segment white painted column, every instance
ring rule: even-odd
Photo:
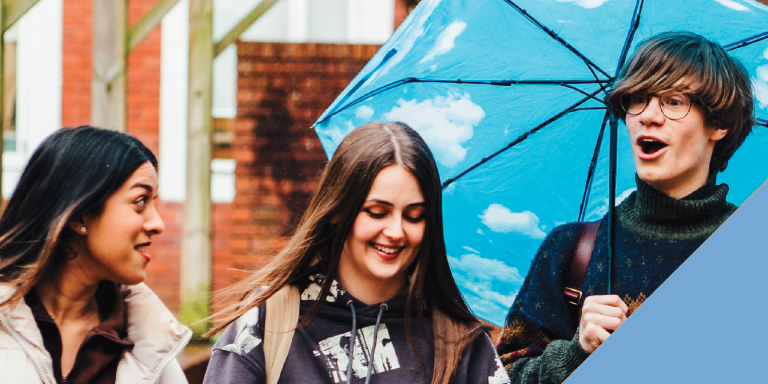
[[[214,59],[213,68],[213,107],[212,114],[214,118],[235,118],[237,113],[237,102],[236,98],[237,90],[237,77],[238,79],[237,64],[238,59],[237,52],[237,46],[233,43]]]
[[[308,0],[287,0],[288,7],[287,24],[287,31],[286,42],[306,42],[308,38]]]
[[[351,44],[383,44],[393,32],[394,28],[395,6],[395,0],[348,0],[347,25],[347,42]]]
[[[63,24],[63,0],[42,0],[20,19],[17,24],[17,77],[16,134],[17,146],[16,151],[3,153],[3,195],[7,198],[14,189],[22,171],[33,151],[46,137],[60,128],[62,124],[62,46]]]
[[[182,0],[162,18],[161,57],[159,151],[159,192],[161,200],[175,202],[183,202],[186,196],[187,110],[189,43],[189,5],[188,0]]]

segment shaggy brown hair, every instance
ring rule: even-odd
[[[340,144],[323,174],[319,185],[293,236],[282,251],[267,265],[226,291],[235,302],[216,315],[217,324],[207,335],[212,335],[223,330],[231,323],[254,307],[258,306],[287,284],[293,284],[316,268],[324,271],[325,278],[318,298],[327,297],[334,279],[338,278],[338,265],[344,244],[365,201],[375,178],[381,170],[391,165],[402,165],[417,179],[426,204],[424,236],[416,258],[409,268],[410,280],[407,290],[405,314],[411,314],[413,308],[422,308],[425,301],[431,303],[435,351],[435,359],[433,383],[449,383],[466,345],[486,329],[472,314],[461,295],[450,271],[443,234],[442,215],[442,191],[436,163],[428,147],[418,133],[403,123],[385,123],[371,122],[352,131]],[[325,300],[317,300],[302,318],[299,326],[307,324],[316,316]],[[411,316],[405,315],[406,336],[413,351],[420,358],[410,334]],[[416,311],[423,330],[423,311]]]
[[[701,107],[706,123],[717,129],[728,129],[727,135],[715,144],[710,167],[710,173],[722,171],[726,168],[728,161],[750,133],[755,123],[753,114],[754,104],[752,89],[747,70],[738,60],[728,55],[722,47],[697,34],[686,32],[665,32],[644,40],[623,68],[606,97],[606,103],[611,112],[617,117],[623,119],[627,116],[621,105],[621,97],[627,94],[638,93],[659,94],[665,91],[674,89],[682,92]]]

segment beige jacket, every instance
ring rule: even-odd
[[[127,313],[127,338],[135,343],[134,348],[123,355],[118,365],[115,384],[168,384],[187,383],[186,378],[176,358],[192,337],[192,331],[178,322],[157,296],[144,283],[133,286],[123,286]],[[12,384],[56,384],[50,355],[44,346],[41,334],[30,309],[22,300],[18,305],[0,307],[0,382]],[[0,303],[13,292],[13,288],[6,285],[0,285]]]

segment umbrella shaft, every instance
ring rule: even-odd
[[[607,286],[607,294],[611,294],[612,290],[612,267],[615,250],[615,228],[616,216],[615,203],[616,181],[617,153],[617,140],[618,122],[616,117],[611,113],[609,120],[610,136],[609,146],[610,150],[609,175],[609,214],[608,239],[608,263],[607,267],[608,271]]]

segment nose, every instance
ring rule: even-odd
[[[639,116],[641,122],[645,125],[659,125],[663,124],[666,117],[661,110],[660,101],[659,97],[654,96],[650,98],[646,107],[643,111]]]
[[[164,223],[157,210],[154,204],[149,204],[149,209],[147,209],[147,216],[144,223],[144,228],[148,233],[153,234],[161,234],[164,230]]]
[[[402,215],[392,215],[392,219],[389,221],[384,229],[383,234],[388,238],[395,241],[398,241],[404,237],[404,233],[402,223],[403,218]]]

